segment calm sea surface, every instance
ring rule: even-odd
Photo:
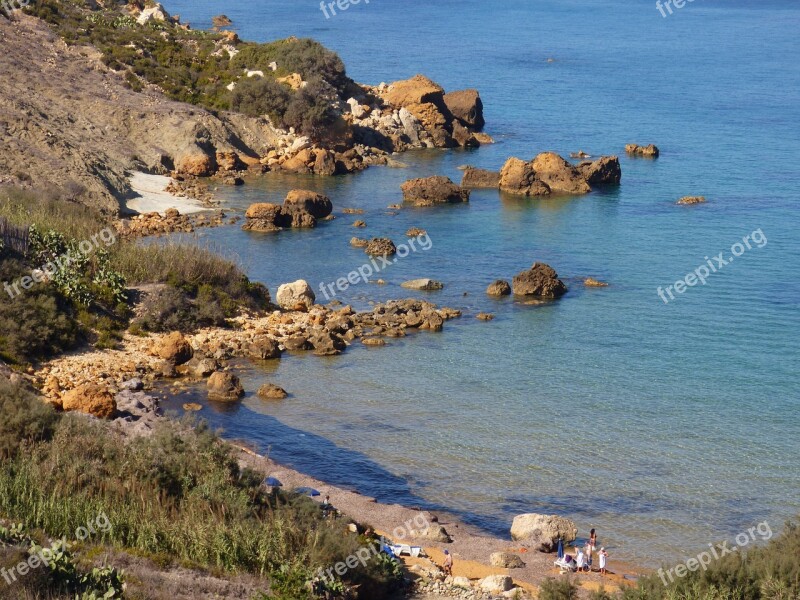
[[[695,0],[664,19],[652,2],[628,0],[389,1],[362,2],[327,20],[315,1],[171,0],[167,6],[197,27],[209,27],[211,15],[227,13],[242,38],[263,41],[291,35],[316,38],[341,55],[355,80],[373,84],[425,73],[448,89],[478,87],[484,100],[488,131],[499,143],[472,151],[428,151],[403,154],[407,169],[376,168],[345,178],[273,177],[223,192],[227,210],[236,214],[255,201],[280,201],[289,188],[304,187],[325,191],[337,207],[363,207],[364,217],[342,216],[313,230],[267,235],[247,234],[236,225],[201,232],[200,240],[238,257],[251,276],[275,290],[280,283],[302,278],[319,288],[365,263],[365,254],[347,244],[352,235],[389,236],[399,243],[410,226],[425,227],[432,241],[431,250],[412,253],[381,274],[389,285],[358,284],[337,297],[364,309],[372,301],[417,295],[465,311],[440,334],[413,335],[381,349],[354,347],[337,359],[287,356],[269,370],[254,369],[243,377],[248,391],[269,380],[289,390],[290,399],[267,403],[249,394],[241,406],[225,412],[210,406],[201,413],[232,436],[255,441],[278,460],[336,484],[350,486],[385,501],[446,508],[494,533],[506,534],[515,513],[558,513],[576,520],[583,536],[594,526],[614,557],[650,565],[683,558],[767,519],[775,531],[800,511],[800,312],[800,204],[800,6],[792,1]],[[663,151],[658,161],[622,158],[622,186],[583,197],[527,200],[476,190],[469,205],[387,212],[386,207],[401,200],[399,185],[408,178],[442,173],[460,181],[459,164],[498,169],[509,155],[529,158],[543,150],[619,155],[627,142],[656,143]],[[488,298],[483,291],[492,279],[509,278],[538,260],[552,264],[571,289],[560,302],[538,307]],[[747,250],[708,279],[665,305],[656,292],[679,279],[759,229],[767,244]],[[447,283],[443,291],[425,294],[400,289],[402,280],[429,276]],[[706,195],[707,205],[680,208],[673,203],[683,195]],[[606,289],[585,289],[579,281],[589,275],[610,282]],[[497,319],[486,324],[473,318],[478,311],[494,312]],[[366,231],[351,228],[354,217],[368,222]]]

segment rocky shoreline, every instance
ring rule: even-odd
[[[50,402],[60,409],[84,412],[103,420],[125,437],[150,435],[164,417],[154,389],[178,391],[205,381],[213,401],[237,402],[243,393],[235,371],[235,360],[276,361],[286,352],[310,351],[319,356],[337,355],[353,343],[405,335],[413,329],[439,331],[447,320],[461,316],[459,311],[416,300],[392,301],[375,306],[371,312],[356,312],[349,306],[304,305],[304,286],[295,282],[278,294],[280,303],[299,310],[277,310],[265,316],[243,315],[235,320],[231,329],[210,328],[186,335],[175,332],[144,337],[126,334],[120,349],[72,353],[47,362],[29,378]],[[466,599],[513,598],[535,597],[536,586],[548,577],[558,576],[558,569],[553,566],[553,555],[538,550],[552,550],[552,535],[564,535],[573,540],[577,531],[569,521],[554,517],[533,523],[534,530],[522,531],[530,521],[515,523],[511,531],[514,541],[492,537],[448,514],[423,512],[430,527],[393,541],[423,546],[429,558],[404,558],[415,598],[453,597]],[[328,484],[278,464],[250,448],[232,442],[241,465],[279,479],[287,488],[311,486],[327,494],[345,517],[370,526],[390,537],[421,513],[415,508],[377,503],[373,498]],[[580,574],[579,581],[585,590],[597,589],[601,583],[610,591],[631,583],[634,570],[624,566],[603,578],[597,573]],[[441,569],[446,548],[455,558],[453,577],[447,577]],[[221,387],[211,383],[217,374],[222,382]],[[188,412],[198,407],[184,406]]]

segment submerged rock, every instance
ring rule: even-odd
[[[426,278],[418,279],[403,282],[401,285],[403,288],[428,291],[444,289],[444,284],[441,282]]]
[[[677,202],[678,205],[693,205],[707,202],[705,196],[687,196],[679,199]]]
[[[257,392],[258,397],[264,399],[285,399],[289,394],[282,388],[276,385],[267,383],[261,386]]]

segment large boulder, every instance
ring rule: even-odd
[[[577,528],[573,521],[560,516],[531,513],[519,515],[513,519],[511,530],[512,540],[530,542],[541,552],[551,552],[556,549],[559,537],[565,544],[575,540],[577,536]]]
[[[386,92],[384,98],[388,103],[397,107],[404,107],[412,104],[433,103],[437,105],[443,105],[444,89],[440,86],[425,76],[419,74],[409,79],[399,81],[392,83]]]
[[[618,185],[621,180],[621,167],[617,156],[604,156],[594,161],[586,161],[579,164],[576,168],[584,179],[591,185]]]
[[[550,188],[545,183],[538,179],[532,164],[515,157],[510,157],[500,170],[499,186],[501,190],[512,194],[534,196],[544,196],[550,194]]]
[[[89,414],[102,419],[109,419],[114,416],[117,410],[117,406],[114,397],[106,387],[93,384],[85,384],[67,392],[61,397],[61,405],[64,411],[75,411]]]
[[[176,331],[169,334],[156,343],[155,352],[161,359],[168,361],[176,365],[181,365],[191,360],[193,356],[193,348],[181,333]]]
[[[490,575],[480,580],[479,587],[482,591],[492,594],[502,594],[512,589],[513,585],[513,581],[511,577],[503,575]]]
[[[280,344],[275,340],[264,335],[257,338],[249,345],[247,352],[249,357],[258,360],[266,360],[280,358],[281,356]]]
[[[330,215],[333,209],[332,203],[328,197],[319,193],[307,190],[296,189],[288,192],[284,204],[284,208],[293,212],[299,210],[308,212],[317,219],[322,219]]]
[[[443,99],[445,104],[454,118],[459,121],[468,128],[478,131],[482,129],[485,124],[483,113],[483,105],[478,91],[474,89],[465,89],[444,94]]]
[[[170,22],[171,18],[169,14],[160,3],[156,3],[153,7],[143,9],[137,19],[137,23],[140,25],[145,25],[151,22]]]
[[[552,192],[571,194],[586,194],[592,189],[576,167],[554,152],[543,152],[536,156],[531,164],[537,178],[546,184]]]
[[[239,171],[246,170],[247,166],[241,159],[237,153],[232,151],[224,152],[217,151],[216,154],[216,161],[220,171]]]
[[[285,221],[281,206],[273,203],[257,203],[250,205],[246,212],[246,221],[242,228],[244,230],[262,232],[277,231],[282,229],[282,225]]]
[[[276,296],[276,301],[281,308],[290,311],[301,311],[306,312],[314,305],[316,298],[315,294],[309,284],[304,280],[298,280],[294,282],[283,284],[278,288]]]
[[[396,254],[397,249],[394,243],[389,238],[374,238],[368,242],[365,247],[365,253],[374,256],[388,256]]]
[[[434,176],[409,180],[401,185],[404,201],[412,203],[418,206],[430,206],[440,203],[453,203],[468,202],[470,193],[453,182],[445,176]]]
[[[471,167],[467,167],[464,171],[461,183],[461,186],[465,188],[498,188],[500,184],[500,172],[492,171]]]
[[[341,337],[335,334],[327,332],[316,332],[308,341],[314,350],[314,354],[320,356],[333,356],[341,354],[345,349],[347,345]]]
[[[217,168],[215,157],[211,155],[196,144],[191,144],[179,153],[175,162],[175,170],[180,174],[202,177],[209,176],[216,172]]]
[[[420,530],[414,530],[410,531],[411,538],[424,539],[441,543],[451,543],[452,539],[451,537],[443,526],[437,523],[433,523],[424,529]]]
[[[515,554],[506,552],[495,552],[490,555],[490,562],[491,566],[506,568],[521,568],[525,567],[525,564],[519,556]]]
[[[506,280],[496,280],[488,286],[486,291],[487,295],[494,296],[504,296],[509,295],[513,292],[511,286]]]
[[[536,262],[531,269],[520,273],[513,278],[512,287],[514,295],[525,296],[532,296],[540,298],[551,299],[558,298],[567,292],[567,287],[558,277],[557,272],[547,264]]]
[[[241,398],[245,393],[237,376],[227,371],[215,371],[209,378],[207,382],[208,396],[210,400],[221,402],[232,402]]]

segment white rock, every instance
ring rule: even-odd
[[[502,594],[502,593],[510,590],[513,586],[513,581],[511,577],[500,575],[492,575],[480,580],[479,587],[484,591],[495,594]]]
[[[312,289],[305,280],[298,280],[292,283],[283,284],[277,289],[276,300],[279,306],[285,310],[296,310],[307,311],[313,306],[316,298]]]
[[[252,77],[256,76],[264,78],[264,72],[260,70],[247,70],[246,72],[246,76],[248,77]]]
[[[157,3],[153,8],[144,9],[136,20],[139,25],[144,25],[154,20],[163,22],[169,20],[170,16],[161,4]]]
[[[311,140],[305,136],[301,136],[296,139],[292,144],[290,148],[290,152],[298,152],[307,148],[311,147]]]

